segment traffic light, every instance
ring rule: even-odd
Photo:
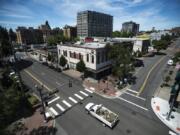
[[[46,100],[45,102],[45,106],[47,107],[48,106],[48,102]]]

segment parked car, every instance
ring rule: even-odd
[[[173,61],[171,58],[169,61],[168,59],[167,65],[172,66],[174,62]]]

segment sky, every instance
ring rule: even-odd
[[[97,11],[109,14],[113,16],[113,30],[121,30],[122,23],[128,21],[133,21],[140,24],[140,30],[151,30],[153,26],[156,30],[169,29],[173,27],[180,26],[180,15],[180,0],[0,0],[0,25],[7,28],[13,28],[14,30],[19,26],[33,27],[37,28],[40,24],[44,24],[47,19],[52,28],[57,27],[61,28],[65,25],[76,25],[77,12],[87,10]]]

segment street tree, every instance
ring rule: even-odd
[[[10,55],[12,51],[12,49],[11,45],[9,41],[9,36],[7,31],[8,30],[0,26],[0,59],[2,59],[2,58]]]
[[[153,46],[157,51],[158,52],[161,50],[165,50],[168,46],[168,42],[164,40],[154,40],[152,41],[153,45]]]
[[[56,40],[54,36],[50,36],[49,38],[48,36],[47,43],[49,46],[56,45],[57,41],[56,43]]]
[[[122,80],[129,75],[130,72],[134,70],[134,68],[132,62],[133,64],[133,57],[131,52],[129,48],[122,44],[125,44],[123,43],[119,43],[121,44],[112,45],[114,46],[108,45],[107,44],[106,48],[108,51],[108,55],[109,59],[112,59],[113,60],[113,64],[112,73],[121,80]]]
[[[59,61],[59,65],[63,67],[67,64],[67,60],[66,59],[62,54]]]
[[[50,61],[52,60],[52,55],[48,53],[48,55],[47,60]]]
[[[83,60],[82,59],[77,63],[76,67],[77,71],[81,72],[85,72],[86,68],[86,66]]]
[[[8,34],[9,32],[9,37],[10,41],[14,41],[15,43],[16,39],[16,34],[10,27]]]

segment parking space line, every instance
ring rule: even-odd
[[[82,100],[83,100],[83,97],[79,96],[78,94],[74,94],[75,96]]]
[[[126,92],[124,92],[124,93],[132,96],[145,101],[146,99],[133,94]]]
[[[70,104],[65,100],[62,101],[66,106],[71,107],[71,104]]]
[[[59,99],[60,97],[59,96],[55,98],[48,102],[48,104],[50,104]]]
[[[89,95],[82,91],[79,92],[86,96],[87,96]]]
[[[130,104],[142,109],[146,111],[148,111],[148,109],[141,106],[132,102],[125,99],[121,97],[117,97],[117,98]]]
[[[68,98],[72,101],[72,102],[77,103],[77,101],[71,97]]]
[[[127,88],[128,91],[132,92],[137,94],[138,92],[134,90]]]
[[[50,107],[49,109],[56,117],[58,114],[58,113],[54,108]]]
[[[84,89],[90,93],[94,93],[92,91],[86,88]]]
[[[65,110],[61,105],[57,103],[56,105],[61,111],[65,111]]]

